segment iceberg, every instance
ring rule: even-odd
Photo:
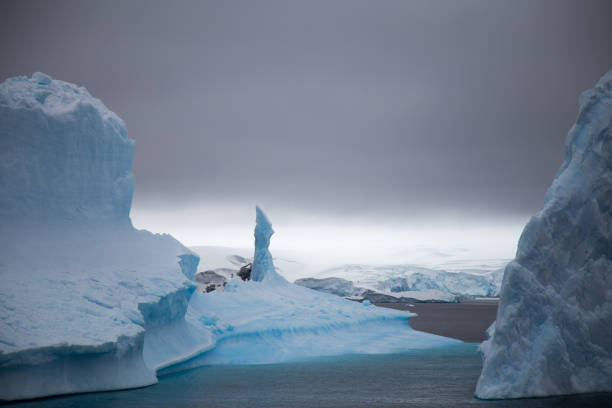
[[[483,356],[483,369],[476,388],[476,396],[485,399],[514,398],[605,391],[612,391],[612,261],[612,70],[599,80],[594,88],[580,94],[578,119],[567,135],[565,159],[546,195],[543,208],[527,224],[519,241],[516,257],[506,268],[501,290],[501,297],[496,321],[489,331],[492,337],[481,345]]]
[[[131,388],[155,384],[158,375],[204,364],[249,364],[290,361],[320,356],[354,353],[389,353],[455,344],[459,341],[412,330],[408,324],[410,313],[361,304],[291,284],[277,273],[269,251],[272,225],[259,207],[256,211],[254,280],[229,279],[224,290],[205,294],[195,293],[199,258],[171,236],[134,229],[129,216],[134,185],[131,167],[134,147],[122,120],[83,88],[36,72],[32,77],[13,77],[0,84],[0,217],[0,400],[16,400],[64,394]]]
[[[237,278],[228,281],[223,291],[214,291],[208,294],[196,294],[191,297],[186,319],[193,327],[211,332],[215,346],[191,359],[166,367],[159,372],[163,374],[203,365],[218,364],[258,364],[297,361],[315,357],[348,354],[374,354],[413,351],[462,343],[460,341],[413,330],[407,323],[414,314],[398,310],[374,307],[367,301],[359,303],[289,283],[276,272],[269,249],[272,232],[271,224],[261,209],[256,207],[255,248],[253,270],[259,265],[258,280],[243,281]]]
[[[204,365],[219,364],[264,364],[306,360],[315,357],[351,354],[378,354],[406,352],[460,344],[460,341],[414,330],[408,325],[411,313],[372,306],[344,299],[335,295],[319,292],[289,283],[244,281],[238,280],[229,281],[224,291],[192,296],[186,320],[194,326],[210,329],[216,346],[194,358],[160,370],[162,374]]]
[[[158,235],[134,229],[129,216],[134,186],[131,166],[135,143],[128,137],[124,122],[84,88],[36,72],[32,77],[11,78],[0,84],[0,234],[0,391],[1,401],[70,393],[136,387],[155,383],[157,367],[201,349],[207,342],[207,334],[187,327],[184,317],[194,286],[190,279],[196,272],[198,257],[169,235]]]

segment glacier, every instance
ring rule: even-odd
[[[195,293],[199,257],[171,236],[134,229],[129,216],[135,181],[131,169],[134,147],[122,120],[84,88],[36,72],[32,77],[11,77],[0,85],[0,185],[3,193],[0,197],[0,400],[16,400],[64,394],[130,388],[155,384],[158,375],[204,364],[250,364],[298,360],[318,356],[352,353],[388,353],[455,344],[459,341],[412,330],[408,324],[410,313],[362,304],[290,284],[276,271],[269,249],[272,225],[261,209],[256,209],[254,266],[256,279],[250,281],[230,280],[224,292]]]
[[[476,396],[485,399],[514,398],[605,391],[612,391],[612,253],[612,70],[599,80],[594,88],[582,93],[579,100],[579,114],[567,137],[565,159],[545,197],[544,207],[526,225],[519,241],[516,257],[505,269],[497,318],[490,330],[490,339],[482,344],[483,368],[476,389]]]
[[[349,264],[326,269],[316,274],[316,278],[301,278],[294,283],[318,290],[343,296],[361,297],[370,295],[392,299],[412,299],[418,301],[435,301],[454,302],[465,298],[482,297],[494,297],[498,295],[503,274],[503,269],[486,269],[478,271],[469,268],[467,272],[460,270],[452,272],[427,268],[415,265],[373,265]],[[491,268],[498,268],[497,264]]]
[[[297,285],[306,287],[311,289],[344,297],[359,297],[366,290],[354,286],[353,282],[345,279],[333,277],[327,278],[305,278],[297,279],[294,283]]]

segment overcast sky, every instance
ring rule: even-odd
[[[173,233],[188,244],[238,245],[250,240],[256,202],[266,209],[277,230],[292,227],[297,238],[302,227],[330,233],[336,228],[344,231],[331,240],[367,241],[368,226],[411,230],[416,224],[481,225],[507,225],[507,242],[514,242],[524,220],[537,211],[563,157],[565,136],[576,116],[578,95],[612,67],[612,1],[350,1],[225,1],[205,2],[97,1],[51,2],[5,1],[0,3],[0,79],[39,71],[84,86],[126,121],[130,137],[136,141],[134,168],[136,188],[133,218],[136,226]]]

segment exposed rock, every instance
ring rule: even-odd
[[[251,276],[252,265],[250,262],[249,264],[242,266],[237,274],[243,281],[247,281],[250,280]]]
[[[204,292],[208,293],[217,289],[224,287],[227,281],[225,277],[211,270],[202,272],[198,272],[195,276],[195,280],[198,285],[199,292]]]

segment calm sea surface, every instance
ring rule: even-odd
[[[32,401],[9,405],[24,408],[79,407],[93,408],[124,407],[225,407],[232,408],[249,407],[352,407],[577,407],[612,407],[612,393],[505,401],[480,401],[473,398],[473,391],[482,366],[476,343],[458,346],[405,354],[344,356],[297,363],[239,366],[209,366],[161,377],[159,384],[146,388],[124,391],[85,394]]]

